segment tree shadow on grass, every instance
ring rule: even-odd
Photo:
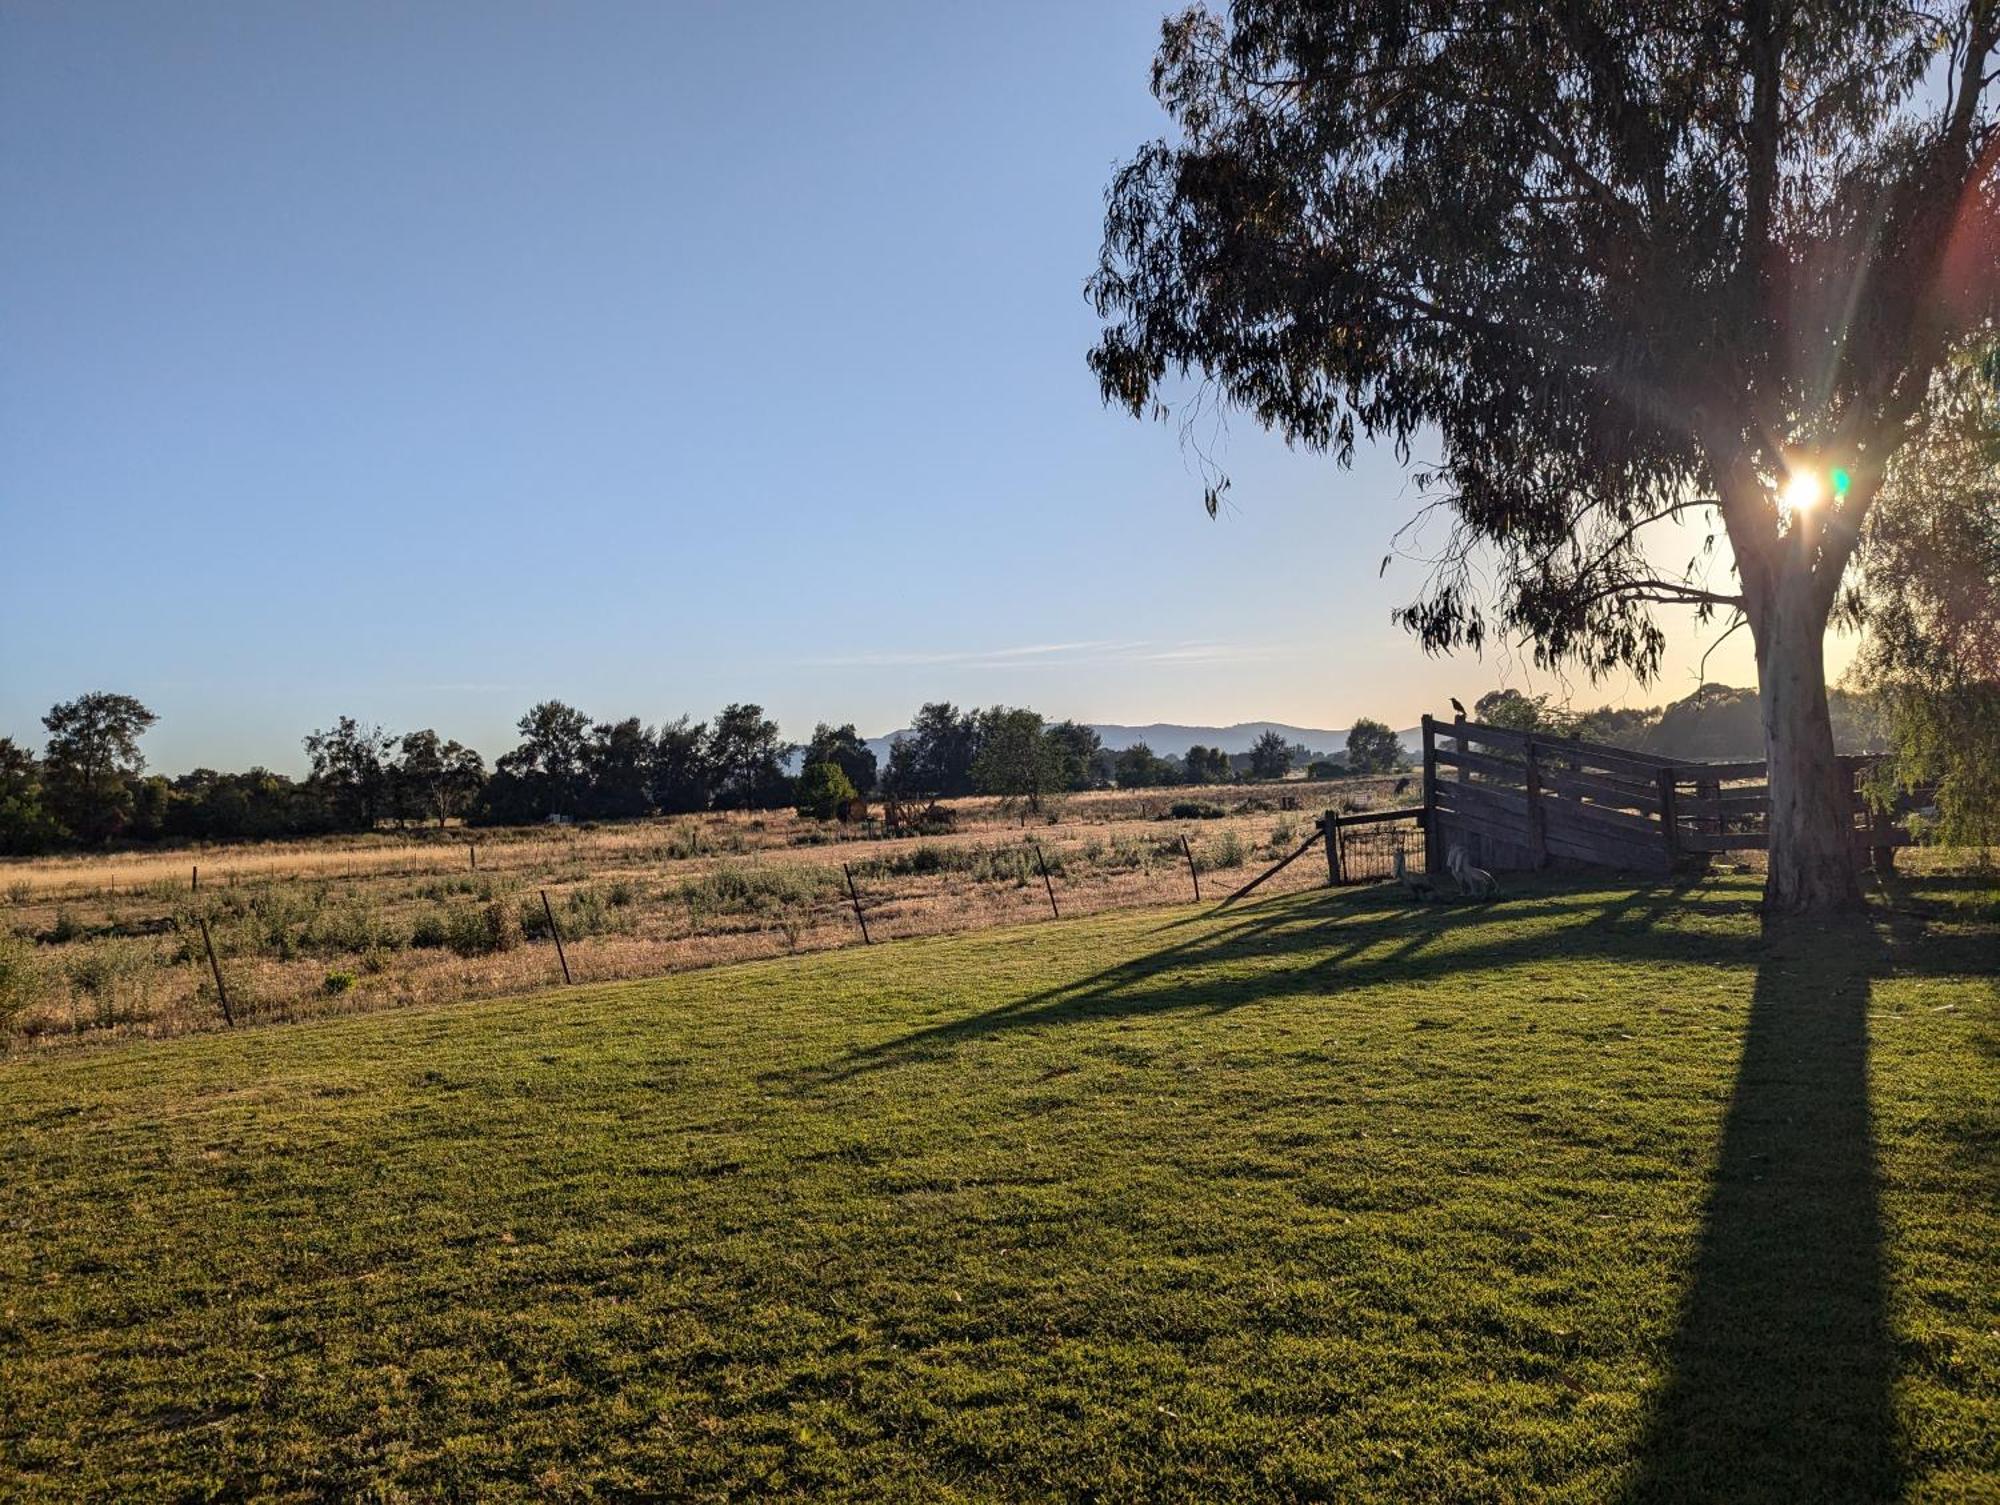
[[[1296,996],[1322,996],[1383,983],[1449,982],[1523,963],[1554,964],[1602,955],[1633,963],[1694,964],[1747,975],[1769,961],[1770,942],[1744,927],[1731,932],[1665,923],[1678,910],[1711,918],[1754,913],[1758,902],[1748,894],[1696,893],[1702,885],[1685,880],[1644,886],[1607,904],[1600,894],[1544,889],[1528,907],[1508,903],[1423,905],[1409,903],[1393,884],[1372,889],[1290,894],[1205,914],[1200,930],[1180,919],[1159,928],[1168,941],[1151,952],[1063,984],[1034,991],[972,1014],[955,1014],[811,1068],[772,1073],[773,1085],[822,1084],[947,1054],[953,1048],[1013,1031],[1113,1017],[1156,1016],[1179,1011],[1216,1014]],[[1991,971],[1990,936],[1926,935],[1923,944],[1897,947],[1898,969],[1932,974]]]
[[[1615,954],[1628,960],[1747,967],[1755,960],[1756,941],[1681,930],[1657,922],[1688,897],[1691,884],[1642,888],[1608,906],[1595,896],[1543,893],[1529,910],[1508,903],[1412,905],[1393,884],[1373,889],[1286,895],[1205,914],[1206,927],[1189,934],[1187,919],[1161,926],[1161,935],[1180,935],[1146,954],[1063,984],[1026,994],[977,1013],[954,1016],[850,1053],[820,1068],[787,1074],[794,1079],[827,1083],[939,1055],[959,1045],[1017,1030],[1095,1018],[1191,1011],[1215,1014],[1287,997],[1329,994],[1386,982],[1446,981],[1465,973],[1530,961],[1548,963],[1594,954]],[[1717,913],[1727,900],[1704,906]]]
[[[1631,961],[1711,967],[1718,987],[1750,986],[1750,1012],[1692,1273],[1669,1349],[1665,1379],[1626,1496],[1635,1500],[1864,1500],[1894,1497],[1902,1481],[1891,1410],[1892,1363],[1876,1155],[1868,1096],[1868,1017],[1875,975],[1979,976],[1995,970],[1991,926],[1930,926],[1944,912],[1894,888],[1870,920],[1771,923],[1760,933],[1664,923],[1685,905],[1709,916],[1754,909],[1747,895],[1700,893],[1686,885],[1654,885],[1614,899],[1546,893],[1525,913],[1506,904],[1433,908],[1395,902],[1394,891],[1284,896],[1215,916],[1194,934],[1180,921],[1160,932],[1180,936],[1145,956],[852,1052],[807,1077],[822,1083],[925,1059],[1011,1030],[1184,1010],[1206,1013],[1387,981],[1415,985],[1509,966],[1603,955]]]
[[[1875,1149],[1868,1100],[1867,1036],[1871,973],[1881,964],[1885,948],[1864,919],[1842,923],[1767,925],[1744,1041],[1689,1286],[1670,1347],[1668,1380],[1654,1410],[1630,1500],[1869,1500],[1895,1497],[1900,1483],[1891,1404],[1892,1369]]]

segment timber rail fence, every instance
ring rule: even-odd
[[[1769,788],[1766,765],[1760,761],[1699,763],[1477,723],[1461,717],[1446,721],[1426,716],[1422,723],[1425,828],[1429,871],[1442,872],[1450,846],[1461,845],[1475,864],[1492,869],[1537,869],[1557,863],[1578,863],[1646,873],[1665,873],[1679,866],[1704,863],[1712,853],[1768,847]],[[1895,847],[1911,844],[1911,833],[1896,818],[1924,805],[1928,792],[1905,793],[1890,811],[1875,810],[1863,789],[1870,756],[1842,756],[1840,762],[1850,787],[1855,859],[1886,867]]]

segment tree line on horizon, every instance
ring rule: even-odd
[[[825,820],[847,814],[872,796],[919,802],[986,793],[1036,813],[1058,795],[1089,790],[1282,779],[1308,762],[1316,776],[1402,767],[1402,750],[1391,728],[1366,718],[1356,723],[1341,754],[1315,753],[1270,730],[1245,754],[1196,744],[1183,755],[1158,755],[1143,743],[1114,751],[1088,726],[1014,706],[963,709],[944,701],[925,704],[883,765],[852,724],[819,724],[805,743],[788,742],[758,704],[730,704],[709,721],[597,721],[561,700],[538,702],[516,723],[521,742],[489,767],[480,752],[429,728],[398,734],[345,715],[302,739],[312,771],[302,780],[258,766],[236,774],[202,767],[174,777],[148,773],[139,741],[158,717],[132,696],[95,691],[51,708],[41,754],[0,736],[0,854],[23,855],[123,842],[251,840],[373,830],[386,825],[511,825],[788,807]]]
[[[816,726],[808,741],[793,744],[756,703],[730,704],[709,721],[597,721],[559,700],[535,704],[516,724],[521,741],[489,768],[481,753],[430,728],[396,734],[345,715],[302,740],[312,770],[303,780],[260,767],[234,773],[201,768],[173,777],[147,773],[138,741],[158,718],[134,697],[96,691],[50,709],[41,755],[0,736],[0,853],[22,855],[123,842],[250,840],[452,823],[492,826],[791,807],[824,820],[851,813],[871,797],[923,802],[983,793],[1035,814],[1061,795],[1089,790],[1274,781],[1301,769],[1314,779],[1395,772],[1408,764],[1396,732],[1378,719],[1359,718],[1340,751],[1314,751],[1267,730],[1246,753],[1197,744],[1182,754],[1158,754],[1143,742],[1111,750],[1090,726],[1007,705],[965,710],[945,700],[924,704],[883,765],[852,724]],[[1753,757],[1760,736],[1755,691],[1709,685],[1665,707],[1577,712],[1513,689],[1491,691],[1475,703],[1475,720],[1687,758]],[[1872,751],[1884,745],[1879,708],[1870,696],[1835,692],[1835,712],[1845,747]]]

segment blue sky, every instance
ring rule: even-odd
[[[0,434],[0,731],[38,744],[47,705],[93,687],[137,693],[163,718],[145,744],[154,767],[301,765],[298,738],[344,712],[401,729],[428,724],[497,755],[527,704],[554,695],[599,716],[666,717],[756,699],[801,737],[822,718],[887,731],[927,698],[1014,702],[1095,721],[1278,719],[1334,727],[1367,713],[1401,723],[1497,683],[1557,689],[1516,662],[1428,661],[1387,620],[1419,582],[1415,565],[1375,570],[1412,500],[1389,455],[1366,454],[1351,471],[1286,451],[1240,417],[1210,441],[1234,478],[1233,509],[1212,523],[1178,431],[1103,409],[1083,360],[1096,326],[1080,290],[1097,248],[1103,187],[1117,162],[1164,125],[1144,86],[1163,0],[1008,4],[88,4],[12,0],[0,22]],[[1582,700],[1662,699],[1693,687],[1691,646],[1656,690],[1578,685]],[[1750,682],[1742,633],[1709,676]]]

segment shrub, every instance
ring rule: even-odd
[[[1203,872],[1241,866],[1247,858],[1249,851],[1236,831],[1225,831],[1211,842],[1206,842],[1193,848],[1197,871]]]
[[[701,856],[713,849],[700,823],[693,821],[676,822],[659,846],[659,857],[668,860],[684,860]]]
[[[124,1015],[121,1007],[147,960],[127,944],[104,942],[82,950],[69,959],[67,970],[71,988],[95,1003],[98,1025],[107,1027]]]
[[[469,906],[450,911],[446,920],[447,946],[458,955],[468,957],[505,952],[521,943],[521,930],[515,915],[505,904],[497,903]]]
[[[328,996],[339,996],[352,989],[356,981],[354,974],[344,971],[334,970],[326,973],[322,985],[322,992]]]
[[[410,942],[411,948],[424,949],[440,949],[448,945],[449,935],[444,917],[434,911],[418,917],[413,927]]]
[[[469,875],[435,880],[418,886],[414,891],[414,896],[419,898],[440,901],[456,896],[471,895],[483,898],[491,898],[493,891],[491,880],[486,878],[476,878]]]
[[[1161,819],[1194,820],[1222,819],[1226,813],[1222,807],[1212,802],[1199,800],[1176,801]]]
[[[378,912],[366,902],[321,909],[301,931],[298,941],[301,950],[323,957],[368,953],[393,943],[384,933]],[[442,944],[441,937],[430,944]]]
[[[858,797],[858,792],[846,773],[835,763],[820,762],[807,765],[800,775],[796,793],[796,807],[799,816],[823,820],[834,820],[846,805]]]
[[[516,906],[516,922],[524,938],[533,941],[545,940],[548,936],[548,919],[540,895],[521,899]]]
[[[562,927],[566,937],[594,936],[615,928],[610,904],[605,893],[594,886],[586,886],[572,891],[565,902]]]
[[[768,917],[807,907],[844,891],[841,873],[815,865],[795,868],[765,867],[751,865],[720,869],[682,884],[679,896],[689,909],[691,921],[698,924],[702,915],[747,914]]]
[[[0,938],[0,1028],[7,1026],[40,998],[43,985],[42,968],[32,948],[13,938]]]

